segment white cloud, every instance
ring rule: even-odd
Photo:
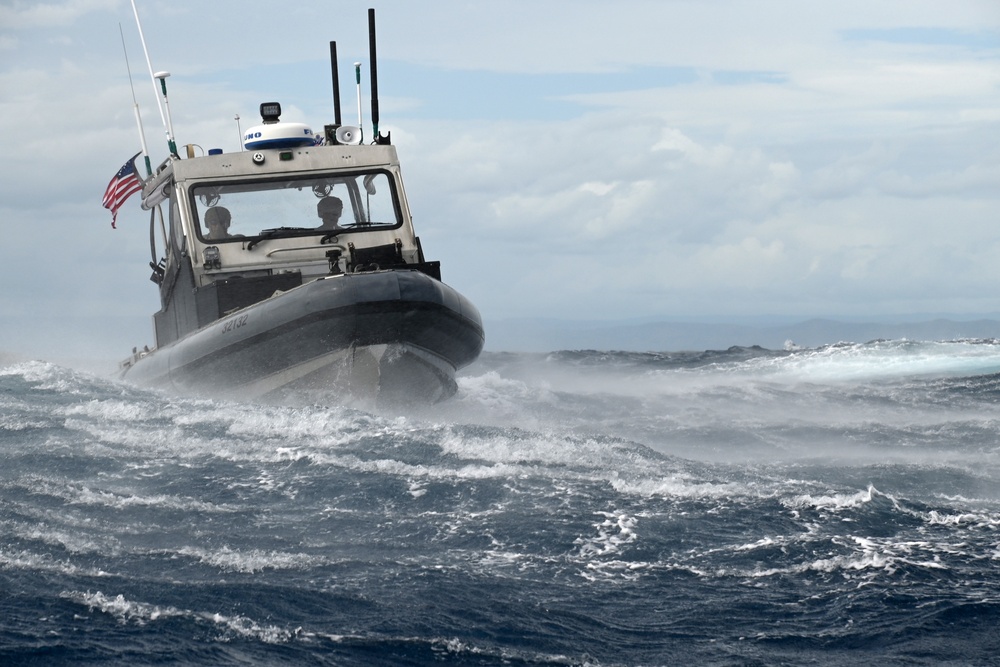
[[[699,166],[719,168],[726,165],[733,158],[733,149],[724,145],[718,145],[706,148],[686,136],[679,130],[675,128],[664,128],[660,141],[652,146],[652,151],[674,151],[681,154],[690,163]]]
[[[67,26],[84,16],[91,13],[113,10],[121,5],[120,0],[68,0],[64,2],[29,2],[25,0],[14,0],[9,4],[0,6],[0,26],[7,30],[24,30],[34,28],[43,28]]]

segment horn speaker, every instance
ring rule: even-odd
[[[361,143],[362,137],[361,128],[353,126],[344,125],[336,129],[335,134],[337,144],[352,145],[357,145]]]

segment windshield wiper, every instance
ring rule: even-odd
[[[264,240],[284,237],[295,236],[302,232],[314,232],[316,228],[292,227],[278,227],[264,230],[255,238],[247,244],[247,250],[251,250],[259,243]]]

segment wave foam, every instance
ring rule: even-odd
[[[872,502],[876,496],[889,498],[895,502],[891,497],[881,493],[871,485],[867,490],[849,494],[839,494],[815,496],[808,494],[799,495],[785,501],[788,506],[795,508],[810,508],[836,511],[855,508]]]
[[[135,492],[95,489],[80,483],[52,479],[36,475],[22,477],[16,484],[7,485],[9,489],[19,487],[33,494],[40,494],[59,499],[70,505],[99,506],[119,510],[135,507],[145,507],[204,513],[231,513],[240,509],[229,505],[212,503],[194,498],[160,494],[143,495]]]
[[[253,549],[245,551],[237,550],[225,546],[216,550],[210,550],[194,547],[185,547],[177,550],[177,554],[196,559],[201,563],[216,567],[225,572],[254,573],[269,570],[305,570],[325,564],[325,559],[307,554],[272,551]]]
[[[80,592],[74,591],[63,593],[60,597],[85,606],[91,611],[96,611],[113,616],[122,624],[131,623],[143,625],[161,620],[175,618],[183,618],[211,625],[240,637],[258,640],[270,644],[286,643],[300,634],[301,628],[290,630],[271,625],[262,625],[244,616],[234,616],[213,612],[199,612],[129,600],[121,594],[112,597],[100,592]]]
[[[0,548],[0,569],[15,569],[19,570],[49,572],[61,575],[95,577],[101,577],[110,576],[107,572],[97,568],[81,567],[66,560],[53,558],[51,554],[39,554],[23,550],[17,551]]]
[[[597,535],[589,538],[578,538],[574,543],[579,545],[579,554],[584,557],[600,557],[619,553],[625,545],[631,544],[639,538],[635,529],[638,523],[638,519],[625,513],[598,512],[598,516],[605,516],[605,520],[595,524]]]

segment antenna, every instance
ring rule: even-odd
[[[361,62],[354,62],[356,78],[357,90],[358,125],[359,127],[363,127],[361,100]]]
[[[155,79],[160,81],[163,98],[164,107],[166,112],[166,118],[168,138],[168,145],[171,150],[171,155],[177,155],[176,146],[174,138],[174,134],[170,112],[165,79],[171,75],[166,71],[160,71],[153,75]]]
[[[134,89],[123,32],[121,23],[119,23],[120,32],[129,80],[131,90],[134,104],[134,112],[147,174],[147,177],[152,176],[152,170],[141,119],[139,108]]]
[[[330,47],[333,97],[334,107],[334,123],[339,126],[341,123],[341,107],[339,85],[339,78],[337,56],[337,49],[335,41],[330,41]]]
[[[135,0],[131,0],[131,2],[148,68],[151,78],[162,122],[166,133],[170,155],[177,156],[177,151],[172,132],[168,119],[164,112],[164,107],[160,100],[159,92],[156,86],[156,75],[154,75],[135,2]],[[166,95],[165,82],[161,79],[161,86],[163,90],[164,98]]]
[[[379,133],[378,125],[379,123],[379,114],[377,84],[376,41],[375,18],[375,8],[368,8],[369,28],[370,63],[371,79],[371,98],[373,133],[373,142],[377,144],[385,143],[389,143],[389,136],[383,138]]]
[[[240,117],[238,113],[233,117],[236,122],[238,130],[238,136],[239,144],[241,148],[241,151],[245,149],[243,145],[243,137],[241,128],[240,123]]]

